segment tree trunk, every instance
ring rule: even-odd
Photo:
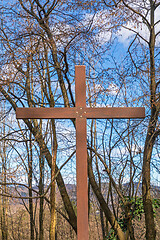
[[[143,175],[142,180],[142,186],[143,202],[145,215],[146,233],[146,239],[149,240],[155,240],[156,238],[156,231],[155,227],[153,210],[151,194],[150,175],[150,167],[151,159],[155,138],[154,136],[158,117],[158,113],[156,103],[156,89],[155,68],[155,59],[154,55],[155,49],[155,28],[154,21],[155,5],[154,1],[150,1],[151,12],[150,17],[150,22],[151,26],[150,35],[149,45],[150,57],[150,97],[151,115],[147,134],[145,144],[143,158],[143,166],[142,171]]]
[[[146,233],[146,239],[149,240],[155,240],[156,238],[156,232],[155,227],[153,210],[152,203],[151,195],[150,190],[151,186],[150,185],[150,163],[152,151],[153,145],[151,142],[148,146],[148,141],[147,141],[144,152],[143,161],[143,179],[142,184],[143,202],[145,215]]]
[[[154,129],[152,120],[150,120],[150,127],[149,127],[146,139],[144,151],[143,160],[143,173],[142,186],[143,202],[145,215],[146,233],[146,239],[149,240],[155,240],[156,238],[156,233],[154,220],[154,216],[152,202],[151,193],[150,188],[151,190],[150,179],[150,165],[153,147],[154,141],[154,136],[153,138],[154,133]]]
[[[51,214],[50,231],[50,240],[55,240],[56,232],[56,209],[55,211],[56,206],[55,202],[56,198],[55,189],[56,191],[56,182],[57,181],[53,180],[55,176],[56,159],[57,157],[57,142],[56,135],[55,122],[52,118],[51,123],[52,121],[52,127],[53,139],[51,142],[53,143],[52,146],[52,158],[51,175],[51,190],[50,194],[51,210]]]
[[[5,185],[6,184],[7,180],[7,175],[6,169],[7,171],[7,164],[6,147],[6,143],[5,141],[0,143],[0,154],[1,166],[2,166],[0,174],[0,180],[5,184],[1,187],[1,191],[0,191],[2,194],[6,192],[7,192],[7,185]],[[4,196],[0,196],[0,216],[1,230],[2,240],[6,240],[8,239],[8,235],[7,218],[7,198]],[[2,132],[0,134],[3,134],[1,135],[5,136],[5,122],[3,122]]]
[[[28,166],[29,170],[28,173],[28,177],[29,193],[29,206],[30,222],[30,239],[33,240],[34,240],[34,223],[33,210],[33,206],[32,191],[32,147],[31,136],[31,132],[30,134],[30,143],[28,155]]]
[[[40,196],[42,196],[44,192],[44,158],[41,152],[41,149],[40,151],[39,163],[40,167],[40,173],[39,188],[39,192]],[[43,210],[44,198],[42,197],[40,197],[40,202],[39,217],[39,240],[43,240],[43,232],[44,234],[43,227],[43,216],[44,218],[43,214],[44,212]]]

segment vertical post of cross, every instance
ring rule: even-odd
[[[88,216],[88,190],[87,157],[87,129],[86,131],[87,125],[86,123],[87,119],[82,115],[83,110],[86,106],[86,83],[85,70],[85,66],[76,66],[75,69],[75,95],[77,111],[76,126],[76,162],[77,168],[76,166],[77,180],[77,239],[80,240],[88,240],[89,238]]]

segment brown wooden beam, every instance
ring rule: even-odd
[[[76,107],[72,108],[17,108],[16,113],[16,118],[19,119],[53,119],[51,118],[58,119],[64,119],[81,118],[81,117],[89,119],[93,119],[122,118],[144,118],[145,116],[145,108],[141,107],[117,107],[109,108],[111,107],[101,108],[95,108],[79,107]]]
[[[86,83],[85,70],[85,66],[76,66],[75,69],[75,91],[76,107],[75,111],[77,115],[76,120],[76,160],[77,194],[77,240],[89,240],[89,235],[88,214],[88,176],[87,171],[88,173],[87,162],[87,130],[86,119],[83,115],[84,110],[86,107]]]

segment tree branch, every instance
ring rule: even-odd
[[[150,30],[151,30],[151,26],[149,22],[141,13],[137,11],[133,8],[128,5],[124,0],[122,0],[122,1],[125,6],[126,7],[136,14],[136,15],[140,15],[138,16],[142,17],[143,20],[146,24],[149,29]]]

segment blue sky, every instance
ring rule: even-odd
[[[110,18],[107,19],[106,15],[108,14],[107,10],[94,14],[94,20],[92,26],[93,39],[95,40],[95,45],[90,45],[92,39],[87,39],[87,35],[82,36],[79,41],[75,41],[69,51],[69,57],[68,61],[70,65],[69,79],[73,82],[74,79],[74,67],[75,63],[73,60],[73,54],[76,50],[75,57],[76,63],[84,64],[86,65],[87,79],[89,83],[89,87],[92,88],[93,82],[94,80],[96,84],[97,98],[96,106],[103,106],[112,105],[116,96],[115,89],[120,89],[122,81],[124,78],[124,73],[126,78],[127,91],[126,96],[130,107],[134,104],[137,106],[147,106],[148,97],[146,95],[149,90],[147,84],[140,82],[145,76],[130,76],[133,67],[128,59],[129,54],[126,52],[129,46],[134,37],[135,33],[126,29],[127,28],[131,28],[137,31],[145,37],[148,38],[148,33],[146,29],[142,24],[136,25],[131,22],[127,22],[124,26],[120,28],[118,32],[111,33],[109,30],[111,26],[107,23],[110,22]],[[63,20],[63,25],[62,29],[59,24],[56,29],[53,23],[53,32],[58,36],[65,30],[72,31],[72,27],[78,27],[85,29],[88,22],[92,19],[93,15],[92,13],[84,13],[80,16],[83,22],[73,21],[71,24],[65,23],[65,19],[66,15],[60,14],[58,18]],[[67,138],[69,137],[70,133],[67,133],[67,128],[73,132],[73,126],[68,122],[64,123],[57,122],[57,130],[61,129]],[[75,173],[75,158],[66,169],[61,172],[70,176]],[[97,126],[99,130],[99,136],[97,142],[98,149],[101,145],[100,136],[104,130],[106,122],[98,121]],[[124,95],[125,97],[125,92],[124,90],[119,93],[114,106],[125,105]],[[143,145],[146,132],[146,127],[143,133],[143,129],[147,126],[142,125],[142,134],[140,138],[138,137],[139,146]],[[62,41],[58,42],[57,46],[60,50],[63,49],[70,37],[70,35]],[[122,143],[120,153],[119,146],[113,152],[113,157],[117,154],[125,153],[126,149]],[[58,164],[61,165],[61,161],[63,162],[66,155],[66,152],[59,154]],[[63,139],[65,146],[75,146],[74,132],[73,134],[73,142],[67,143],[65,139]],[[106,135],[106,142],[107,142],[110,129],[110,123],[108,123],[109,126]],[[157,8],[156,21],[160,15],[160,8]],[[139,58],[142,52],[137,46],[137,54]],[[97,27],[101,22],[103,26],[99,32]],[[125,127],[126,121],[124,125],[120,122],[116,124],[120,127]],[[146,45],[140,41],[139,45],[146,49]],[[146,98],[136,99],[140,94]],[[90,69],[90,62],[96,67]],[[114,132],[115,136],[113,142],[117,139],[118,135]],[[60,149],[63,148],[63,141],[59,146]],[[99,51],[103,51],[103,54],[99,57]],[[100,86],[104,86],[100,95]],[[157,48],[159,45],[159,37],[156,44]],[[61,105],[62,101],[58,100],[57,104]],[[74,82],[71,87],[74,93]],[[3,4],[7,4],[10,2],[3,1]],[[53,81],[55,81],[57,77],[53,76]],[[111,42],[111,37],[116,40]],[[51,88],[55,88],[54,82]],[[160,22],[157,26],[157,29],[159,29]],[[70,154],[70,148],[67,154]],[[156,176],[154,171],[153,173],[154,177]],[[7,70],[5,66],[3,70]],[[89,98],[88,93],[86,98]],[[132,102],[134,98],[136,101]],[[141,59],[135,59],[140,61]],[[95,100],[94,92],[94,96],[93,100]],[[158,174],[156,178],[159,178]],[[146,109],[148,114],[148,109]]]

